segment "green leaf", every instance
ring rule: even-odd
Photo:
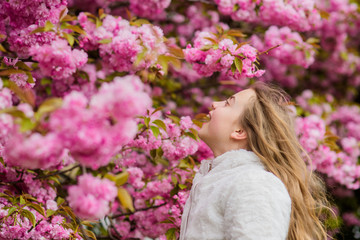
[[[174,185],[176,185],[178,183],[178,179],[175,177],[177,176],[171,175],[171,179]]]
[[[217,44],[218,43],[215,39],[208,37],[203,38],[205,39],[213,43],[213,44]]]
[[[1,43],[0,45],[0,51],[3,52],[7,52],[3,45]]]
[[[231,65],[231,70],[233,74],[235,73],[236,69],[236,67],[234,63]]]
[[[171,115],[166,116],[171,119],[174,123],[179,124],[180,120],[177,116]]]
[[[240,74],[242,73],[243,65],[242,60],[240,58],[236,57],[235,56],[234,63],[236,67],[236,68]]]
[[[52,30],[54,27],[53,23],[49,22],[51,21],[46,21],[44,28],[45,33],[46,32]]]
[[[347,52],[343,51],[341,53],[340,51],[340,56],[342,60],[347,61],[348,60],[348,56]]]
[[[148,128],[149,127],[150,119],[151,118],[147,117],[144,119],[145,126]]]
[[[91,231],[86,229],[83,229],[83,230],[87,236],[91,238],[92,239],[96,240],[97,239],[95,234]]]
[[[22,118],[26,118],[26,116],[23,112],[19,110],[15,107],[10,107],[12,108],[8,108],[1,110],[0,109],[0,114],[8,114],[14,117]]]
[[[243,38],[247,36],[247,35],[241,32],[241,30],[235,29],[231,29],[225,33],[229,36],[230,36]]]
[[[112,42],[112,38],[108,38],[110,39],[103,39],[98,41],[98,43],[103,44],[107,44]]]
[[[100,19],[99,18],[95,18],[96,28],[100,27],[101,25],[102,27],[102,23]]]
[[[170,229],[169,228],[165,234],[167,239],[168,240],[176,240],[176,228],[171,228]]]
[[[126,209],[130,210],[132,212],[136,211],[135,210],[133,205],[133,201],[131,196],[128,191],[124,188],[120,187],[119,189],[118,187],[118,198],[122,206]]]
[[[57,200],[57,205],[59,206],[65,202],[65,199],[64,199],[60,197],[58,197]]]
[[[157,119],[152,122],[157,125],[157,126],[161,128],[165,131],[166,131],[166,127],[165,123],[161,120],[159,119]]]
[[[150,126],[150,128],[156,138],[157,138],[160,133],[159,128],[154,126]]]
[[[92,224],[96,224],[96,222],[94,221],[83,221],[80,223],[88,227],[92,228],[95,226]]]
[[[164,109],[164,107],[159,107],[155,109],[151,114],[152,115],[157,112]]]
[[[1,71],[0,72],[0,76],[8,76],[12,74],[16,74],[20,73],[23,74],[26,72],[24,71],[19,69],[15,69],[11,68],[12,69],[8,69]]]
[[[31,72],[27,71],[26,74],[28,77],[28,78],[27,82],[30,83],[35,83],[32,75]]]
[[[184,59],[185,57],[182,49],[176,46],[169,46],[168,49],[169,52],[176,57],[180,59]]]
[[[147,48],[145,47],[143,47],[143,50],[138,54],[137,55],[136,59],[134,63],[134,66],[138,66],[140,63],[144,58],[147,52]]]
[[[73,46],[75,39],[72,35],[64,32],[63,35],[63,36],[68,42],[70,46]]]
[[[35,106],[35,96],[33,91],[32,90],[32,89],[25,88],[21,88],[14,83],[15,82],[9,81],[9,89],[11,89],[20,99],[21,100],[31,105],[31,106]]]
[[[32,33],[31,31],[29,35],[31,35],[37,33],[44,32],[45,30],[45,28],[43,27],[38,27],[38,28],[32,31]]]
[[[156,150],[157,149],[153,149],[151,150],[150,151],[150,155],[154,160],[156,157],[156,153],[157,155]]]
[[[123,172],[119,174],[116,175],[115,180],[116,186],[120,187],[121,186],[127,182],[129,175],[130,174],[126,171],[124,172]]]
[[[41,205],[33,203],[30,203],[26,205],[30,207],[42,215],[45,216],[45,212],[43,208],[42,209]]]
[[[11,207],[8,211],[8,216],[10,216],[16,209],[17,211],[17,207]]]
[[[72,220],[76,221],[76,217],[74,213],[73,214],[73,210],[69,207],[67,206],[63,206],[61,207],[67,214],[67,215],[71,217],[72,219]]]
[[[59,22],[61,22],[67,15],[68,10],[69,9],[65,8],[60,12],[59,17]]]
[[[15,66],[16,66],[21,69],[27,71],[31,71],[32,69],[23,62],[22,61],[18,61]]]
[[[22,196],[20,196],[20,203],[21,205],[25,205],[26,203],[26,202]]]
[[[47,209],[46,212],[46,217],[49,217],[55,214],[56,211],[55,211],[51,209]]]
[[[53,181],[59,185],[61,185],[61,184],[57,176],[52,176],[48,177],[48,179]]]
[[[179,184],[179,188],[182,190],[186,188],[187,186],[183,184]]]
[[[233,7],[232,11],[235,12],[240,8],[238,4],[235,4]]]
[[[135,26],[140,27],[142,25],[146,24],[150,24],[150,22],[148,20],[144,19],[138,19],[134,21],[131,21],[130,24],[131,26]]]
[[[64,26],[65,29],[69,29],[80,34],[85,35],[86,35],[86,32],[80,27],[76,25],[66,24]]]
[[[60,98],[48,98],[50,99],[46,99],[39,107],[38,110],[35,114],[35,118],[36,120],[40,120],[44,114],[46,114],[54,111],[62,106],[62,99]]]
[[[111,181],[115,182],[116,180],[115,175],[114,175],[111,173],[106,173],[104,176],[105,178],[110,180]]]
[[[195,140],[197,140],[197,137],[191,132],[185,132],[184,135],[188,136]]]
[[[145,125],[141,123],[139,124],[138,125],[138,131],[140,131]]]
[[[35,227],[36,221],[35,217],[32,212],[28,211],[30,210],[22,209],[21,215],[29,219],[29,220],[32,224],[34,228]]]
[[[20,131],[22,132],[26,132],[30,130],[33,130],[36,126],[37,125],[35,121],[34,123],[31,119],[27,118],[23,118],[20,123]]]

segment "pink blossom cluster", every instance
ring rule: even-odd
[[[60,216],[53,216],[52,219],[46,219],[36,211],[26,206],[25,205],[24,209],[28,210],[35,216],[35,220],[39,223],[34,227],[28,218],[18,216],[14,224],[14,215],[10,217],[5,218],[8,214],[9,210],[4,210],[4,206],[12,206],[7,203],[0,203],[0,238],[5,240],[16,239],[52,239],[56,240],[69,239],[74,234],[72,230],[63,226],[64,221],[64,217]],[[76,239],[81,239],[78,235]]]
[[[28,58],[28,48],[37,44],[41,45],[45,43],[49,43],[55,38],[55,33],[51,32],[43,33],[29,34],[34,30],[39,27],[44,25],[47,20],[53,23],[58,23],[60,12],[68,5],[66,0],[32,1],[0,1],[0,16],[3,14],[3,17],[0,17],[0,33],[4,33],[5,36],[8,35],[8,40],[11,50],[16,52],[21,57]]]
[[[334,98],[333,96],[329,94],[325,95],[325,97],[326,101],[321,103],[309,103],[312,101],[318,96],[314,94],[312,90],[306,89],[300,95],[296,97],[296,102],[303,110],[307,111],[312,114],[314,114],[320,116],[324,115],[329,114],[333,111],[332,107],[330,104],[334,102]]]
[[[63,151],[63,146],[64,145],[60,144],[61,140],[57,134],[51,133],[44,136],[39,133],[23,134],[14,129],[11,133],[9,137],[4,145],[4,149],[3,156],[5,163],[11,166],[18,166],[23,168],[34,169],[40,168],[43,169],[51,168],[61,164],[61,158]]]
[[[145,18],[152,19],[156,19],[165,18],[166,16],[164,9],[165,9],[170,5],[171,1],[172,0],[151,0],[145,1],[137,0],[133,0],[131,1],[130,2],[130,10],[138,16]]]
[[[13,130],[14,124],[12,117],[8,114],[0,114],[0,157],[3,153],[3,146],[7,140],[11,131]],[[11,107],[13,103],[12,100],[12,95],[11,91],[7,88],[2,88],[3,83],[1,79],[0,81],[0,110],[6,109]]]
[[[222,72],[239,80],[242,76],[249,77],[259,77],[266,71],[262,70],[258,70],[255,64],[258,51],[253,47],[247,44],[240,46],[236,44],[230,39],[224,39],[220,41],[216,40],[214,34],[210,32],[199,32],[194,40],[194,48],[189,44],[183,51],[185,55],[185,60],[192,64],[193,64],[193,69],[197,71],[198,74],[207,77],[211,76],[214,72]],[[240,61],[242,66],[241,73],[239,72],[232,73],[231,67],[235,62],[235,57]],[[213,41],[219,42],[215,45]],[[214,39],[212,41],[208,39]]]
[[[311,152],[318,147],[319,143],[324,139],[325,135],[325,121],[318,116],[316,115],[310,115],[310,116],[302,118],[300,117],[296,119],[296,132],[299,137],[299,140],[301,144],[305,149],[306,151]]]
[[[37,1],[25,0],[23,1],[1,1],[0,5],[0,9],[7,13],[9,24],[12,28],[24,28],[32,24],[43,25],[48,20],[54,23],[58,23],[60,12],[65,8],[67,4],[67,0],[59,0]],[[8,20],[4,19],[3,21]]]
[[[303,118],[299,117],[296,120],[296,130],[300,143],[309,154],[312,161],[308,163],[310,168],[325,174],[329,177],[334,178],[337,182],[346,186],[350,189],[357,189],[360,185],[359,179],[360,175],[360,165],[357,164],[357,160],[360,155],[359,144],[355,138],[345,138],[341,139],[341,144],[343,151],[336,152],[328,146],[325,140],[327,136],[325,130],[325,121],[316,115],[312,115]]]
[[[80,92],[73,92],[65,97],[63,106],[52,114],[49,124],[52,131],[56,133],[61,140],[62,145],[68,149],[73,157],[82,164],[96,169],[100,166],[108,164],[114,154],[121,149],[121,147],[135,136],[137,130],[137,126],[134,117],[145,113],[146,109],[151,107],[151,100],[148,95],[144,92],[144,85],[138,77],[129,75],[125,77],[116,77],[112,83],[104,83],[99,90],[97,94],[93,95],[90,101]]]
[[[341,137],[352,137],[356,139],[358,141],[360,141],[360,107],[356,105],[352,105],[354,106],[342,106],[338,108],[329,116],[328,123],[332,126],[331,130],[336,134]]]
[[[187,41],[191,40],[191,39],[196,31],[210,31],[215,32],[216,28],[213,26],[219,25],[225,30],[229,29],[228,25],[220,21],[220,17],[218,11],[209,10],[204,8],[204,5],[198,4],[191,4],[186,10],[185,14],[183,15],[177,12],[171,17],[173,22],[175,22],[177,27],[176,31],[179,36],[179,42],[182,47],[185,47]],[[167,28],[164,29],[165,33],[167,29],[167,31],[174,30],[174,25],[169,24]]]
[[[86,53],[82,50],[76,49],[72,50],[67,41],[63,39],[58,39],[50,43],[52,44],[41,45],[36,45],[30,48],[29,52],[33,59],[39,62],[39,66],[43,74],[57,80],[66,78],[70,76],[76,72],[77,68],[81,67],[86,63],[88,58]]]
[[[291,31],[291,28],[285,27],[279,28],[275,26],[271,26],[265,33],[264,39],[263,43],[257,39],[253,39],[256,48],[260,51],[265,51],[273,47],[277,47],[269,51],[269,56],[278,59],[282,65],[298,65],[307,68],[315,61],[315,50],[313,46],[308,43],[304,42],[302,38],[298,32]],[[257,38],[254,35],[253,38]]]
[[[28,80],[29,77],[25,74],[21,73],[17,74],[11,74],[9,78],[10,80],[10,81],[14,82],[17,86],[25,88],[30,88],[34,87],[36,81],[37,80],[33,78],[34,83],[29,83]]]
[[[150,117],[150,126],[158,126],[152,123],[153,121],[162,120],[166,127],[166,131],[160,128],[160,135],[155,137],[152,131],[144,131],[128,144],[131,148],[136,148],[138,151],[131,151],[127,150],[122,153],[122,157],[117,160],[117,164],[125,169],[129,174],[128,182],[125,186],[134,199],[134,205],[135,209],[140,209],[147,208],[148,202],[152,202],[154,206],[158,206],[145,211],[140,211],[129,216],[129,222],[122,218],[116,220],[116,228],[123,238],[137,237],[141,238],[146,236],[154,238],[164,234],[167,229],[180,226],[181,213],[187,197],[187,189],[181,190],[175,195],[170,194],[171,190],[178,184],[186,185],[186,180],[190,178],[194,172],[186,169],[180,169],[176,167],[182,159],[189,155],[196,155],[196,152],[198,143],[185,134],[192,128],[196,128],[190,117],[181,117],[179,122],[174,122],[169,118],[163,119],[161,112],[160,111],[153,113]],[[160,158],[168,162],[168,166],[162,162],[155,163],[148,160],[152,158],[150,151],[162,149]],[[170,215],[175,221],[171,224],[165,224],[160,222],[167,220]],[[174,176],[172,178],[167,172],[169,168],[174,168]],[[142,227],[131,228],[132,223]],[[174,182],[174,178],[178,179]]]
[[[360,25],[360,15],[358,11],[358,5],[351,1],[346,1],[330,0],[328,1],[317,1],[316,5],[322,11],[327,13],[327,17],[322,20],[321,28],[317,31],[317,35],[320,40],[321,49],[329,53],[326,59],[321,59],[321,61],[317,61],[312,67],[315,72],[322,72],[326,75],[320,77],[312,73],[311,82],[314,86],[319,86],[334,94],[339,94],[339,89],[336,84],[343,84],[344,78],[347,83],[348,81],[349,86],[356,87],[360,86],[360,76],[358,70],[360,66],[360,57],[352,51],[354,45],[358,45],[357,32]],[[352,100],[354,97],[351,91],[346,91],[346,98]]]
[[[271,25],[288,26],[293,29],[299,31],[307,31],[319,28],[321,19],[319,11],[315,7],[315,0],[309,0],[303,1],[291,0],[287,1],[283,0],[232,0],[234,1],[226,0],[215,0],[215,2],[218,6],[220,12],[225,15],[230,15],[233,20],[260,23],[266,25]]]
[[[161,147],[163,151],[163,156],[171,162],[171,166],[178,163],[176,161],[190,155],[194,154],[197,150],[197,144],[195,140],[190,137],[183,135],[191,128],[197,128],[192,122],[190,117],[182,117],[178,125],[168,118],[163,121],[166,127],[166,131],[160,128],[161,138],[156,138],[152,131],[148,131],[131,142],[130,141],[129,146],[143,149],[147,151]],[[158,115],[153,115],[153,121],[162,116]]]
[[[109,213],[110,209],[109,204],[114,201],[114,200],[117,195],[117,189],[114,183],[107,179],[102,179],[94,177],[90,174],[83,174],[78,179],[78,184],[69,187],[68,190],[69,195],[68,195],[67,199],[71,208],[73,209],[76,215],[83,219],[92,220],[97,220],[102,218]]]
[[[27,58],[30,56],[29,51],[30,48],[36,45],[52,44],[51,43],[52,41],[56,39],[56,34],[53,32],[40,32],[32,34],[30,34],[30,33],[38,28],[38,25],[33,24],[25,28],[19,29],[15,29],[8,34],[8,38],[7,40],[9,44],[10,49],[15,52],[16,52],[19,57],[23,58]]]
[[[110,15],[108,15],[103,19],[102,26],[98,27],[92,22],[88,18],[84,13],[79,13],[79,22],[88,34],[82,38],[80,45],[86,50],[99,48],[100,55],[106,66],[110,69],[121,72],[124,71],[132,71],[147,68],[156,62],[159,55],[164,54],[167,50],[163,38],[163,33],[161,28],[149,24],[145,24],[139,27],[133,26],[126,20],[120,17],[116,18]]]

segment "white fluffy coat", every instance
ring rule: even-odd
[[[283,183],[273,174],[265,170],[259,158],[252,152],[241,149],[227,152],[219,156],[212,160],[204,160],[201,164],[199,171],[195,176],[189,198],[186,203],[181,223],[180,240],[232,240],[236,239],[247,240],[283,240],[287,238],[290,219],[291,207],[291,200],[287,191]]]

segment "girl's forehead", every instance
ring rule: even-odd
[[[253,96],[256,96],[256,94],[254,90],[252,89],[247,89],[240,91],[237,93],[233,95],[234,99],[236,103],[245,104],[246,104],[249,99]]]

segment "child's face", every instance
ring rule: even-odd
[[[256,96],[255,91],[251,89],[247,89],[237,93],[226,100],[218,102],[213,102],[212,107],[214,109],[209,112],[210,117],[210,121],[203,124],[202,128],[199,131],[199,137],[212,148],[219,145],[225,144],[230,142],[231,138],[231,133],[240,129],[242,129],[239,123],[239,120],[244,108],[252,96]]]

